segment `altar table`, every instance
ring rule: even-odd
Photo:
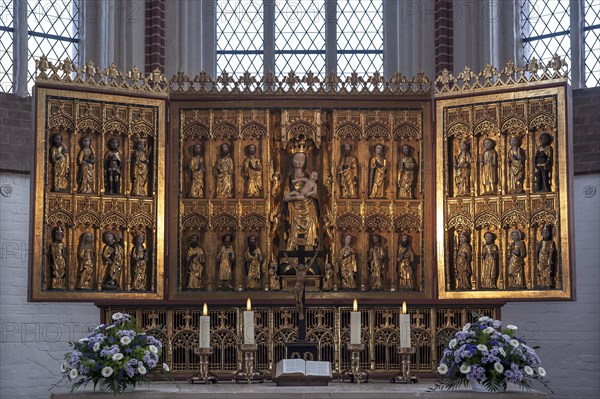
[[[547,399],[547,394],[537,391],[521,391],[517,386],[509,386],[506,393],[476,393],[469,388],[453,391],[425,392],[434,385],[435,381],[422,381],[417,384],[397,384],[381,381],[360,384],[331,382],[329,386],[303,387],[277,387],[274,383],[238,384],[227,382],[221,382],[212,385],[190,384],[183,382],[154,383],[149,386],[136,387],[135,391],[118,396],[129,399],[281,399],[320,399],[324,398],[331,399],[405,399],[409,398],[434,399]],[[111,393],[95,393],[89,385],[86,389],[69,392],[67,388],[53,392],[50,399],[116,399]]]

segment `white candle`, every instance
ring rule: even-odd
[[[203,314],[200,318],[200,322],[199,347],[202,348],[210,348],[210,316],[208,316],[208,311],[206,302],[203,307]]]
[[[353,311],[351,312],[350,335],[350,344],[361,344],[361,314],[358,310],[357,300],[354,299],[353,307]]]
[[[406,302],[403,302],[402,309],[402,313],[400,316],[400,348],[411,348],[411,327],[410,316],[406,310]]]
[[[249,344],[253,345],[255,343],[254,332],[254,313],[251,309],[251,302],[249,298],[247,300],[247,309],[244,313],[243,318],[243,326],[244,344]]]

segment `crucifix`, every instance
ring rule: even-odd
[[[300,341],[304,341],[306,338],[306,318],[305,295],[305,280],[307,274],[311,269],[314,275],[315,271],[315,263],[318,257],[325,257],[325,251],[314,248],[308,251],[304,245],[299,245],[297,250],[285,251],[280,251],[280,256],[284,259],[297,259],[297,266],[291,266],[296,272],[296,282],[294,288],[294,292],[296,307],[298,314],[298,337]]]

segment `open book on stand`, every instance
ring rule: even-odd
[[[292,386],[309,385],[326,386],[332,379],[331,363],[324,361],[306,361],[302,359],[283,359],[277,363],[274,381],[280,386]]]

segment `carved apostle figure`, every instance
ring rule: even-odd
[[[90,194],[94,193],[95,169],[95,157],[93,149],[91,147],[91,138],[86,136],[81,139],[81,148],[77,157],[77,162],[79,166],[79,170],[77,178],[79,185],[79,193]]]
[[[81,237],[78,250],[79,272],[79,277],[77,285],[77,289],[92,289],[92,280],[95,264],[95,252],[93,235],[89,232],[85,232]]]
[[[188,164],[188,166],[190,173],[190,181],[189,198],[204,198],[204,175],[206,168],[204,159],[201,152],[201,144],[194,144],[192,148],[192,156]]]
[[[105,244],[102,250],[103,272],[102,274],[104,283],[101,287],[108,290],[121,289],[120,277],[124,264],[124,252],[123,247],[112,232],[105,232],[103,236],[103,240]]]
[[[113,138],[108,141],[108,149],[105,155],[105,192],[108,194],[121,194],[122,159],[119,147],[119,139]]]
[[[144,244],[145,240],[145,235],[140,233],[135,236],[134,241],[134,245],[131,252],[132,270],[133,268],[132,287],[133,290],[146,290],[147,286],[146,282],[147,278],[147,272],[148,254]]]
[[[524,267],[525,267],[526,247],[523,241],[523,235],[521,231],[517,229],[511,230],[510,237],[513,242],[508,245],[508,284],[509,288],[525,288],[525,284]]]
[[[52,137],[52,145],[50,149],[50,161],[53,165],[53,191],[59,192],[68,190],[68,185],[70,166],[68,149],[62,142],[63,139],[61,133],[55,133]]]
[[[482,155],[481,164],[482,165],[481,174],[482,194],[497,194],[498,178],[498,154],[494,147],[496,143],[491,138],[486,138],[483,142],[485,150]]]
[[[216,180],[216,198],[233,198],[233,177],[234,167],[233,160],[230,154],[229,144],[223,143],[220,147],[220,155],[216,162],[215,167],[217,175]]]
[[[338,172],[340,176],[341,198],[357,198],[358,190],[358,160],[356,156],[352,154],[352,145],[348,143],[345,143],[342,148],[342,155],[339,162]]]
[[[412,155],[412,149],[408,144],[404,144],[401,150],[402,154],[398,166],[398,196],[401,198],[414,198],[413,191],[413,187],[415,183],[417,174],[417,162]]]
[[[469,241],[469,235],[465,232],[459,233],[459,242],[455,252],[455,270],[456,288],[460,290],[469,289],[471,288],[472,263],[472,247]]]
[[[305,320],[305,284],[306,276],[310,266],[309,265],[299,264],[296,268],[296,279],[294,287],[294,292],[295,302],[299,320]]]
[[[296,250],[301,245],[311,247],[317,244],[318,240],[318,229],[319,223],[317,211],[318,207],[318,197],[316,181],[317,175],[312,175],[305,171],[305,167],[307,156],[302,152],[298,152],[293,155],[292,162],[292,169],[288,179],[288,183],[285,187],[283,200],[286,205],[284,212],[286,216],[287,240],[286,250]]]
[[[489,231],[484,234],[485,243],[481,250],[481,287],[488,289],[497,289],[498,267],[498,261],[499,249],[495,242],[495,235]]]
[[[384,146],[381,144],[375,144],[374,153],[369,162],[369,198],[385,198],[385,182],[388,168],[387,161],[384,154]]]
[[[537,258],[537,268],[538,286],[542,288],[550,288],[554,286],[553,279],[556,269],[557,250],[556,245],[553,239],[553,226],[546,224],[542,228],[541,233],[542,237],[537,246],[536,256]]]
[[[512,136],[509,138],[510,148],[507,153],[508,181],[508,194],[522,193],[523,191],[524,172],[525,164],[525,153],[521,147],[521,141],[518,137]]]
[[[135,150],[132,156],[132,186],[131,195],[138,196],[146,196],[147,194],[148,170],[149,158],[146,149],[146,140],[139,140],[135,145]]]
[[[382,245],[380,236],[377,233],[371,236],[372,245],[369,249],[368,257],[370,281],[370,290],[382,290],[382,274],[385,270],[386,253]]]
[[[51,277],[50,289],[66,289],[66,270],[67,246],[63,241],[64,233],[63,227],[59,226],[52,230],[52,241],[49,248],[49,253]]]
[[[399,244],[397,259],[398,266],[399,286],[400,289],[405,289],[412,290],[416,289],[416,285],[414,269],[415,253],[412,248],[410,240],[412,238],[407,234],[402,234]]]
[[[553,162],[553,149],[550,144],[552,140],[551,134],[544,132],[539,136],[540,145],[537,147],[535,155],[535,189],[539,192],[547,192],[551,191],[552,170]]]
[[[467,141],[461,140],[459,144],[459,152],[454,160],[455,176],[456,194],[457,196],[470,195],[471,165],[473,161],[471,154],[469,150]]]
[[[247,240],[247,247],[244,255],[247,273],[247,289],[261,289],[261,269],[263,261],[262,253],[257,244],[257,237],[254,235],[250,235]]]
[[[249,144],[246,149],[247,156],[243,159],[241,173],[245,181],[244,188],[244,195],[248,198],[253,198],[260,197],[262,188],[262,167],[261,160],[256,155],[256,146],[253,144]]]
[[[205,261],[205,256],[204,251],[199,244],[199,239],[198,235],[192,235],[190,238],[190,246],[188,249],[186,257],[187,271],[187,289],[198,289],[202,288],[202,280]]]
[[[273,261],[272,260],[269,264],[269,289],[273,291],[276,290],[280,290],[280,279],[278,273],[278,266],[277,262]]]
[[[222,238],[222,245],[217,255],[216,261],[217,261],[218,279],[219,281],[218,286],[219,290],[225,286],[230,289],[233,289],[233,271],[235,263],[235,252],[232,243],[233,237],[229,234],[225,234]]]
[[[341,264],[340,269],[342,280],[342,289],[356,289],[355,275],[358,271],[357,260],[356,252],[352,246],[353,238],[351,235],[345,235],[343,241],[343,246],[341,249]]]

